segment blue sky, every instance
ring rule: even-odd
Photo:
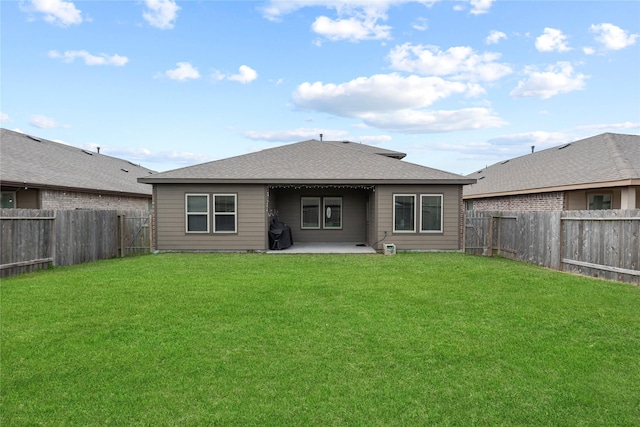
[[[541,149],[606,132],[640,134],[640,1],[412,1],[390,0],[362,1],[198,1],[148,0],[132,1],[4,0],[0,2],[1,26],[0,126],[87,149],[101,148],[101,153],[121,157],[159,172],[312,138],[357,141],[407,153],[406,161],[465,175],[493,163]]]

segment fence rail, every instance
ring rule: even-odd
[[[594,211],[518,212],[499,212],[469,211],[466,215],[465,240],[465,251],[472,254],[497,255],[559,270],[635,284],[640,284],[640,210],[599,210]]]
[[[45,268],[50,265],[63,266],[122,256],[144,253],[150,251],[149,214],[145,211],[85,210],[60,210],[0,209],[0,278]]]

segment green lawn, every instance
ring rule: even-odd
[[[640,287],[559,273],[503,259],[466,256],[462,254],[404,253],[393,256],[369,255],[168,254],[110,260],[3,279],[0,288],[1,339],[0,356],[1,425],[99,426],[106,425],[258,425],[263,426],[406,425],[636,426],[640,424]]]

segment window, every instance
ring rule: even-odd
[[[324,214],[324,222],[323,226],[327,229],[342,229],[342,197],[325,197],[323,200],[324,204],[323,208]]]
[[[237,194],[214,194],[214,232],[219,233],[235,233],[237,226],[237,219],[236,208]]]
[[[209,195],[205,194],[186,194],[186,232],[191,233],[209,233]]]
[[[15,192],[3,192],[1,193],[0,194],[0,208],[15,208],[16,206],[15,199],[16,201]]]
[[[407,195],[399,194],[393,196],[394,203],[393,218],[394,225],[393,230],[395,232],[415,232],[415,195]]]
[[[612,200],[611,194],[589,194],[588,199],[588,210],[596,210],[611,209],[611,198]]]
[[[442,232],[443,228],[442,219],[443,219],[442,210],[442,205],[443,195],[421,195],[421,232]]]
[[[320,197],[301,197],[301,229],[320,229]]]

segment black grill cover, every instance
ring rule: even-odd
[[[280,250],[285,249],[293,245],[291,229],[288,225],[280,221],[276,218],[273,218],[270,224],[269,233],[269,245],[271,250]]]

